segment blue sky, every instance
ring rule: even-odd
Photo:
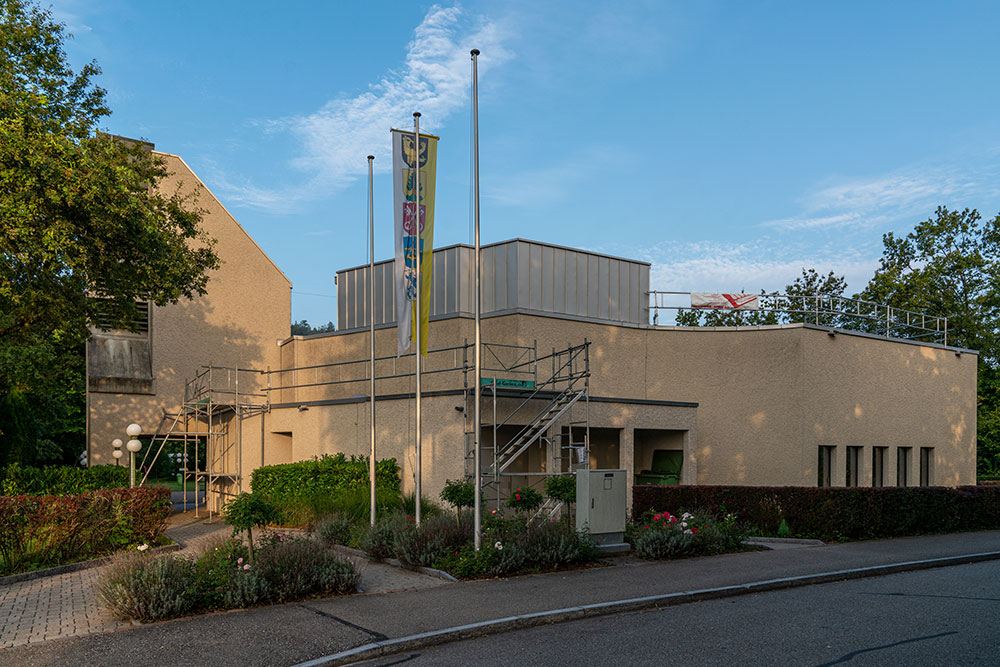
[[[522,237],[648,260],[656,289],[702,291],[780,289],[807,266],[846,275],[852,290],[861,290],[877,265],[884,231],[906,232],[940,206],[978,208],[986,217],[1000,213],[1000,62],[994,46],[1000,11],[998,3],[744,2],[466,2],[455,4],[368,2],[237,2],[56,0],[52,11],[76,37],[66,47],[75,68],[95,58],[114,113],[105,124],[109,132],[152,140],[160,150],[181,155],[293,281],[293,317],[317,324],[336,319],[334,272],[367,261],[366,154],[376,154],[376,257],[392,256],[389,127],[412,127],[411,112],[421,110],[423,129],[440,135],[435,244],[470,242],[470,47],[480,48],[482,234],[484,243]]]

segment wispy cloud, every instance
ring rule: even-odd
[[[899,220],[926,217],[940,204],[965,205],[967,200],[990,194],[995,188],[995,175],[954,164],[937,164],[905,167],[895,171],[866,178],[847,179],[823,184],[800,198],[801,210],[797,215],[761,223],[763,227],[781,230],[814,230],[882,226]]]
[[[504,47],[507,31],[500,22],[466,15],[458,6],[446,7],[434,5],[416,28],[401,69],[387,74],[361,95],[332,99],[316,112],[260,123],[268,132],[289,132],[296,138],[300,153],[288,162],[294,170],[308,175],[305,182],[281,189],[262,189],[241,178],[218,178],[219,187],[230,200],[240,205],[272,210],[289,210],[301,201],[319,198],[343,188],[367,172],[367,154],[376,154],[375,168],[381,172],[391,170],[389,127],[412,127],[412,111],[422,112],[422,129],[433,132],[440,128],[449,116],[468,103],[470,69],[469,50],[474,47],[489,53],[490,57],[481,61],[479,69],[481,77],[511,56]]]

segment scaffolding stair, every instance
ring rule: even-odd
[[[531,517],[529,523],[534,524],[550,521],[558,517],[564,505],[564,502],[550,497],[547,497],[543,503]]]
[[[545,408],[511,440],[497,449],[494,463],[491,467],[489,472],[495,476],[502,473],[529,447],[543,437],[549,428],[561,417],[581,398],[586,394],[586,390],[566,388],[554,397],[550,404]]]

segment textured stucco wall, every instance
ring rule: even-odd
[[[841,333],[831,337],[826,330],[804,326],[729,329],[633,328],[516,314],[484,320],[484,340],[537,346],[540,356],[559,346],[591,340],[591,394],[596,398],[695,402],[698,408],[591,402],[591,426],[619,429],[619,465],[637,471],[649,466],[645,460],[635,460],[634,429],[657,429],[686,453],[683,482],[704,484],[815,485],[818,446],[835,445],[834,484],[844,484],[846,446],[862,446],[860,484],[871,485],[872,447],[887,447],[885,482],[895,484],[895,447],[912,446],[910,483],[919,482],[919,447],[935,447],[934,484],[975,484],[976,355],[937,347]],[[367,333],[289,341],[282,353],[301,365],[331,361],[346,353],[361,359],[367,354]],[[471,320],[455,319],[431,323],[432,347],[447,346],[472,338]],[[460,374],[443,374],[425,381],[425,390],[460,387]],[[412,379],[380,381],[378,392],[412,393]],[[395,329],[377,331],[378,354],[393,354]],[[451,474],[459,474],[460,438],[454,438],[454,450],[448,452]],[[412,413],[412,398],[390,412],[393,420]],[[367,421],[350,437],[367,444]],[[312,389],[307,399],[318,400],[331,391]],[[367,385],[359,382],[349,393],[367,394]],[[427,398],[424,406],[456,400]],[[345,420],[332,420],[335,429],[344,429]],[[296,448],[296,454],[313,455],[316,451]],[[425,419],[425,428],[436,428],[436,421]],[[461,422],[461,414],[441,414]],[[343,386],[333,391],[349,395]],[[402,372],[406,359],[396,363]]]
[[[277,341],[288,337],[290,318],[290,282],[182,160],[174,155],[159,153],[165,160],[170,175],[160,186],[166,194],[178,188],[195,196],[190,205],[205,210],[202,226],[209,236],[217,240],[216,251],[222,261],[221,268],[211,272],[207,295],[171,306],[151,308],[153,395],[91,393],[89,409],[90,441],[93,464],[112,462],[110,440],[125,437],[125,427],[132,421],[140,423],[146,433],[155,432],[164,410],[176,411],[183,400],[184,382],[203,364],[265,368],[279,363]],[[241,392],[251,387],[251,377],[241,376]]]

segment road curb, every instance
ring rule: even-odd
[[[604,602],[494,619],[391,639],[373,642],[351,649],[300,663],[293,667],[316,667],[320,665],[344,665],[429,646],[515,630],[610,614],[672,606],[696,602],[827,583],[994,560],[1000,560],[1000,550],[895,563],[766,580],[735,585]]]

